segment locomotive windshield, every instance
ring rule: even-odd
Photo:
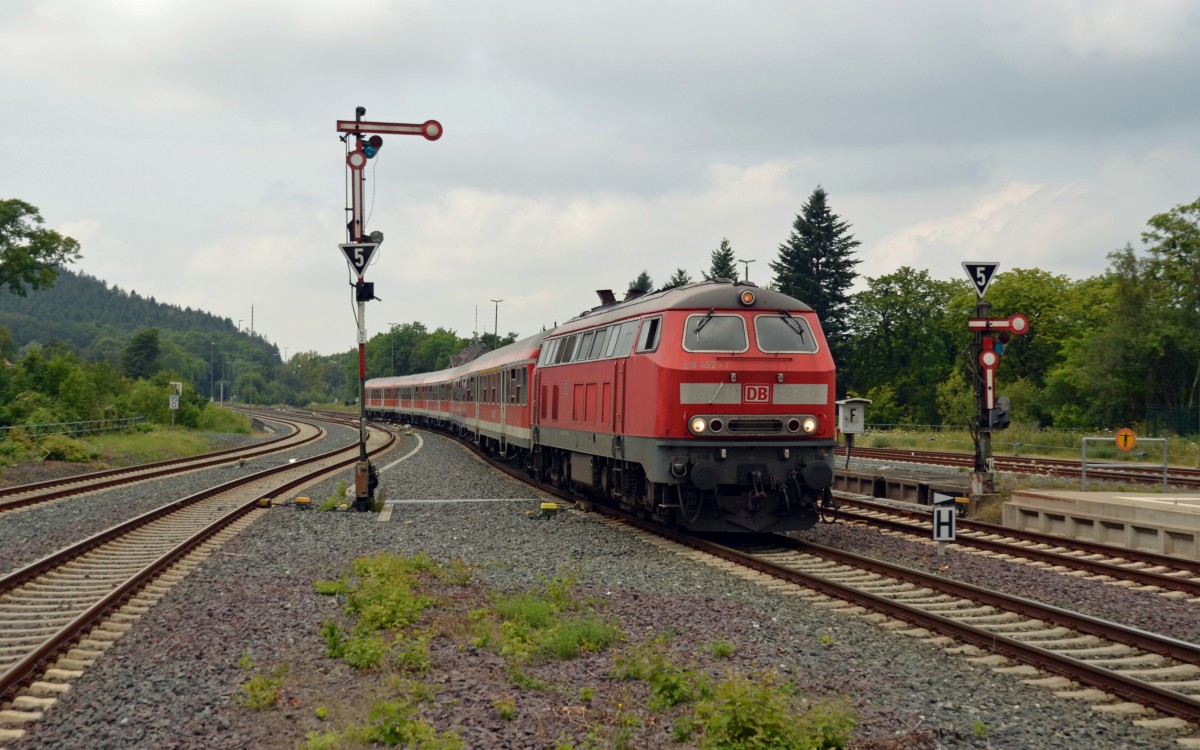
[[[696,352],[743,352],[749,349],[745,321],[740,315],[714,315],[711,311],[702,315],[692,315],[688,317],[684,330],[683,348],[687,351]]]
[[[817,351],[816,341],[805,319],[782,312],[775,315],[760,315],[755,318],[755,330],[758,347],[761,351],[771,353],[791,352],[812,353]]]

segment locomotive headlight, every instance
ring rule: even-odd
[[[689,423],[689,428],[692,433],[698,435],[702,434],[706,431],[708,426],[706,421],[701,417],[694,417]]]
[[[753,291],[749,290],[743,290],[739,296],[739,300],[743,306],[751,306],[755,301],[755,295]]]
[[[815,417],[808,416],[803,418],[801,426],[804,433],[808,435],[814,434],[817,431],[818,425],[817,421]]]

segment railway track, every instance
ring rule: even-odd
[[[815,605],[866,617],[887,628],[914,637],[1051,690],[1060,697],[1090,700],[1101,710],[1141,716],[1146,726],[1180,728],[1200,721],[1200,646],[1050,605],[780,535],[754,540],[754,547],[738,549],[658,526],[606,507],[584,502],[580,505],[598,511],[631,530],[649,544],[673,547],[678,554],[713,565],[742,570],[760,583],[809,600]],[[521,471],[482,453],[492,466],[551,495],[580,502],[559,489],[533,482]]]
[[[910,449],[876,448],[854,447],[851,458],[957,467],[971,469],[974,465],[974,455],[969,453]],[[1030,474],[1078,479],[1083,475],[1080,461],[1048,458],[1012,456],[994,456],[995,469],[999,472]],[[1154,485],[1162,485],[1162,469],[1131,466],[1117,467],[1106,465],[1088,469],[1088,479],[1099,481],[1115,481]],[[1170,486],[1187,489],[1200,489],[1200,469],[1172,466],[1168,470],[1168,482]],[[845,447],[838,447],[836,454],[845,458]]]
[[[1127,581],[1139,586],[1153,587],[1166,594],[1200,598],[1200,562],[1144,551],[1115,547],[1092,542],[1015,529],[959,518],[956,522],[956,546],[973,549],[991,555],[1020,559],[1063,570],[1081,571],[1093,576],[1102,576],[1110,582]],[[838,494],[838,518],[907,535],[922,541],[928,541],[932,534],[930,514],[926,511],[873,502],[854,496]]]
[[[265,499],[271,499],[359,460],[358,441],[324,453],[260,471],[176,501],[98,534],[0,578],[0,741],[20,736],[23,725],[36,720],[61,692],[146,610],[218,543],[253,520],[252,512]],[[368,446],[371,456],[389,449],[397,438],[391,433],[372,427]]]
[[[759,582],[810,600],[813,604],[868,617],[882,626],[915,637],[1055,691],[1061,697],[1088,699],[1103,709],[1141,716],[1149,707],[1174,718],[1176,726],[1200,720],[1200,646],[1017,597],[787,537],[775,537],[750,549],[738,549],[666,530],[623,516],[618,522],[636,527],[636,533],[650,543],[678,545],[680,554],[712,564],[732,564],[758,574]],[[1111,703],[1113,695],[1125,702]]]
[[[55,500],[119,486],[211,467],[244,461],[292,449],[319,439],[326,434],[325,430],[316,424],[273,416],[264,417],[285,426],[288,430],[276,438],[252,445],[228,449],[191,457],[138,465],[34,483],[0,488],[0,514]]]

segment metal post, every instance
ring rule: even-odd
[[[210,342],[210,402],[214,400],[215,392],[215,342]]]
[[[491,301],[495,303],[494,326],[494,335],[495,339],[494,346],[499,349],[498,326],[498,304],[504,300],[501,300],[492,299]]]
[[[744,281],[749,281],[748,269],[748,265],[751,263],[756,262],[756,259],[745,260],[739,259],[737,262],[742,262],[744,265]]]
[[[970,479],[970,489],[973,502],[980,500],[978,496],[995,494],[991,437],[991,428],[989,422],[989,411],[986,404],[985,386],[984,379],[979,372],[979,357],[982,351],[984,333],[976,330],[973,334],[972,359],[972,371],[976,373],[974,381],[977,425],[975,445],[975,460],[974,471]],[[991,304],[980,297],[977,302],[976,311],[976,318],[990,318]]]

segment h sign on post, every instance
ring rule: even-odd
[[[955,521],[957,512],[954,504],[946,504],[933,507],[933,540],[939,542],[951,542],[955,540]]]
[[[934,503],[934,541],[954,541],[954,519],[959,513],[954,497]]]

